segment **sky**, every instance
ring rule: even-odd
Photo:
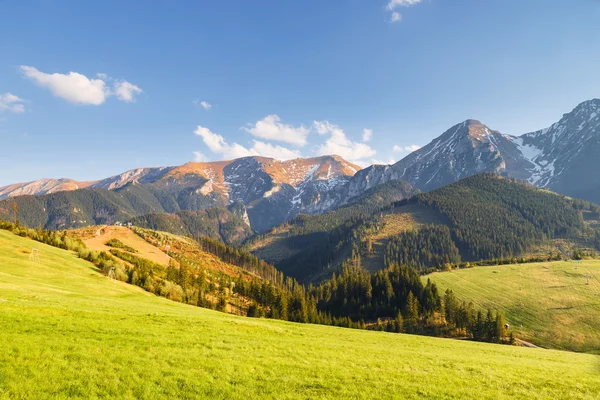
[[[581,102],[600,97],[600,0],[307,0],[154,1],[0,0],[0,186],[43,178],[101,179],[133,168],[178,165],[191,161],[221,160],[257,154],[281,159],[336,154],[360,165],[395,162],[465,119],[477,119],[502,133],[518,135],[550,126]]]

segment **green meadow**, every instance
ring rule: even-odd
[[[136,287],[108,279],[73,254],[0,231],[0,399],[127,398],[136,399],[173,398],[196,399],[311,398],[488,399],[596,399],[600,391],[600,357],[594,355],[338,328],[238,317],[172,302],[149,294]],[[28,261],[32,247],[40,250],[40,261]]]
[[[515,336],[543,347],[595,353],[600,355],[600,261],[594,260],[576,262],[549,262],[514,265],[480,267],[433,274],[426,276],[436,283],[442,292],[449,288],[454,291],[460,300],[472,301],[476,307],[497,309],[503,312]]]

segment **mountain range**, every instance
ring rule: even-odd
[[[25,223],[55,228],[62,228],[97,223],[113,223],[150,213],[175,213],[183,210],[194,211],[212,208],[230,207],[255,230],[260,232],[282,223],[301,213],[321,213],[337,207],[350,199],[350,179],[361,168],[336,156],[281,161],[260,157],[248,157],[230,161],[199,163],[188,163],[178,167],[145,168],[132,170],[100,181],[81,183],[66,179],[54,180],[43,180],[0,188],[0,196],[15,198],[21,211],[19,218]],[[10,215],[12,208],[9,200],[0,201],[0,214]],[[38,195],[34,200],[22,195]]]
[[[358,173],[373,182],[381,183],[394,179],[404,180],[422,191],[429,191],[481,172],[492,172],[526,181],[534,185],[564,194],[600,203],[600,160],[597,156],[600,152],[600,99],[595,99],[580,104],[571,112],[563,116],[559,121],[548,128],[518,136],[507,135],[491,129],[478,121],[468,120],[451,128],[430,143],[391,166],[372,166]]]
[[[40,197],[35,206],[37,217],[33,219],[22,212],[19,217],[27,223],[55,228],[61,228],[96,223],[114,223],[150,213],[174,213],[182,211],[196,211],[211,208],[227,208],[257,232],[264,232],[301,214],[320,214],[337,208],[378,185],[395,180],[403,180],[419,190],[426,192],[482,172],[491,172],[526,181],[536,186],[595,202],[600,202],[600,158],[600,100],[594,99],[581,104],[548,128],[518,136],[500,133],[475,120],[468,120],[452,127],[430,143],[392,165],[374,165],[363,169],[337,156],[330,156],[282,161],[261,157],[248,157],[230,161],[190,163],[175,167],[141,168],[98,181],[79,182],[68,179],[47,179],[0,187],[0,216],[9,217],[12,209],[7,198],[23,199],[31,194]],[[32,199],[17,202],[31,205]],[[79,195],[64,196],[69,191]]]

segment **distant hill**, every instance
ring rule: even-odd
[[[570,246],[587,247],[600,246],[594,226],[598,223],[600,208],[590,203],[571,199],[521,182],[491,174],[480,174],[428,193],[423,193],[385,207],[369,209],[369,197],[364,197],[363,207],[357,207],[351,218],[340,218],[343,223],[329,221],[344,212],[344,208],[326,215],[301,217],[252,241],[249,248],[257,255],[273,263],[284,272],[301,280],[320,280],[345,262],[360,263],[372,272],[396,262],[424,270],[469,261],[500,259],[525,256],[540,246],[558,239],[569,239],[567,249],[551,246],[551,252],[570,251]]]

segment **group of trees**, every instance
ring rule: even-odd
[[[447,265],[455,265],[461,263],[461,258],[458,249],[452,239],[450,230],[447,226],[439,225],[425,225],[416,230],[411,230],[403,232],[391,238],[386,246],[385,255],[385,265],[391,265],[395,264],[411,266],[421,271],[424,271],[432,268],[437,269],[441,269]]]
[[[269,281],[282,286],[285,278],[282,272],[278,271],[275,267],[258,258],[245,250],[229,246],[217,240],[203,236],[198,236],[196,239],[200,249],[216,256],[225,262],[239,267],[251,273],[259,276]]]
[[[447,290],[444,295],[444,313],[446,322],[454,331],[454,333],[459,335],[463,334],[471,336],[474,340],[493,342],[497,343],[506,341],[507,331],[507,326],[503,315],[498,312],[494,313],[489,308],[485,314],[480,310],[475,310],[472,303],[459,302],[451,290]],[[510,340],[512,341],[512,335]]]
[[[105,244],[106,246],[118,249],[121,249],[128,252],[133,253],[137,253],[138,251],[130,246],[127,245],[122,242],[118,239],[113,238],[113,239],[108,240]]]
[[[475,310],[473,304],[458,303],[451,291],[447,291],[444,296],[440,295],[435,284],[429,280],[423,284],[417,271],[413,268],[395,264],[372,275],[359,266],[345,266],[339,275],[333,275],[331,279],[314,288],[310,288],[309,293],[317,300],[317,309],[321,312],[334,317],[346,317],[365,325],[371,329],[441,336],[454,336],[467,337],[481,341],[500,342],[506,339],[505,321],[502,315],[488,310],[485,319],[483,310]]]

